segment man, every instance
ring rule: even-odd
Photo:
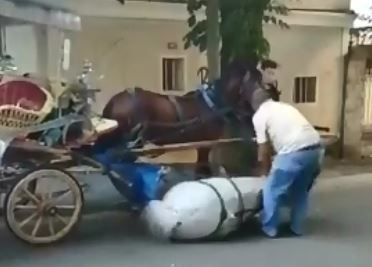
[[[277,75],[278,64],[274,61],[269,59],[266,59],[259,63],[260,64],[256,67],[260,72],[262,76],[262,81],[264,88],[265,89],[266,89],[270,96],[274,101],[279,101],[281,92],[278,90]]]
[[[276,237],[278,233],[279,215],[280,204],[284,197],[288,198],[291,210],[291,217],[290,230],[293,234],[301,235],[303,230],[302,226],[308,207],[308,192],[314,180],[320,171],[320,164],[323,151],[319,134],[298,110],[288,104],[274,101],[270,98],[266,90],[259,88],[253,92],[251,100],[251,105],[255,113],[253,117],[253,123],[256,135],[256,139],[258,144],[258,160],[261,167],[261,174],[267,176],[267,180],[263,190],[262,230],[268,237]],[[273,148],[276,155],[271,165],[271,147]]]

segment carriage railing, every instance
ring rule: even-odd
[[[41,125],[39,125],[40,131],[44,131],[42,138],[47,146],[53,146],[54,141],[47,142],[45,136],[57,135],[62,145],[66,145],[67,141],[67,134],[70,127],[76,123],[81,123],[83,131],[92,129],[91,116],[91,105],[96,99],[96,93],[101,91],[98,89],[93,89],[92,85],[89,81],[91,78],[93,69],[91,64],[86,61],[83,66],[83,70],[77,77],[76,81],[67,87],[67,89],[57,98],[57,108],[55,117],[45,122]]]
[[[98,89],[94,89],[94,85],[92,83],[94,73],[93,72],[93,66],[91,62],[85,60],[82,72],[78,75],[76,84],[69,89],[72,99],[75,103],[74,107],[76,113],[81,115],[85,117],[83,128],[87,130],[92,130],[92,126],[90,118],[92,114],[92,103],[96,101],[96,94],[102,90]]]

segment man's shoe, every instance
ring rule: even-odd
[[[289,225],[291,224],[284,224],[281,229],[283,230],[281,230],[283,237],[297,237],[302,236],[302,233],[300,231],[296,231]]]
[[[261,230],[263,235],[266,237],[274,239],[278,237],[277,235],[277,231],[275,230],[269,230],[262,228]]]
[[[293,236],[299,237],[303,235],[302,232],[294,230],[292,227],[289,227],[288,232],[289,230],[289,233]]]

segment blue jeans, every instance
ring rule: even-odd
[[[263,190],[263,204],[264,208],[262,214],[262,230],[268,235],[273,237],[277,235],[277,230],[279,222],[279,209],[285,197],[291,209],[291,222],[290,226],[292,231],[298,235],[302,234],[302,225],[307,213],[308,207],[308,203],[309,189],[317,176],[319,175],[324,153],[323,147],[319,149],[306,150],[277,155],[274,160],[266,183]]]

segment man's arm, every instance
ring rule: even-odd
[[[258,151],[259,175],[268,175],[269,172],[271,167],[271,161],[272,151],[270,143],[268,139],[267,132],[267,121],[266,114],[259,111],[258,111],[253,118],[253,123],[256,134],[256,139],[258,146]]]
[[[258,153],[259,171],[259,175],[262,176],[266,176],[268,175],[271,168],[271,160],[272,152],[270,144],[267,142],[259,144],[258,145]]]

